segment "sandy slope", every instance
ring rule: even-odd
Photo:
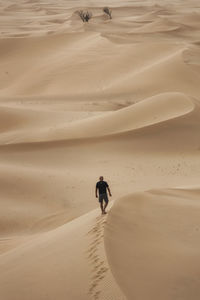
[[[128,299],[192,299],[199,299],[200,290],[198,277],[199,271],[199,262],[198,258],[199,252],[199,239],[198,239],[200,227],[199,216],[199,187],[189,188],[165,189],[157,189],[146,192],[142,192],[130,195],[122,199],[116,204],[108,218],[106,226],[105,237],[108,258],[111,268],[118,282],[122,288]]]
[[[10,0],[0,2],[0,203],[0,296],[3,300],[52,299],[91,299],[120,300],[125,298],[142,300],[179,299],[199,299],[200,293],[197,280],[198,257],[198,188],[189,190],[188,186],[198,186],[200,171],[200,117],[200,48],[200,6],[198,1],[136,1],[132,2],[106,1],[36,1]],[[121,199],[110,209],[105,234],[106,254],[104,248],[104,225],[107,217],[101,217],[94,194],[94,188],[99,175],[104,175],[111,187],[114,199]],[[88,24],[83,24],[75,12],[83,8],[92,11],[93,17]],[[113,19],[109,20],[101,10],[106,5],[112,7]],[[154,289],[159,281],[159,289]]]
[[[117,299],[121,300],[125,299],[118,287],[115,283],[109,269],[102,244],[104,223],[106,218],[99,216],[99,211],[95,210],[79,218],[53,230],[43,234],[38,234],[28,239],[24,244],[19,246],[15,249],[1,255],[0,260],[1,269],[0,282],[0,297],[3,299],[53,299],[57,298],[62,299],[86,299],[90,298],[97,299]]]

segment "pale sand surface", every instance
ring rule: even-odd
[[[100,300],[196,300],[200,298],[199,269],[199,230],[200,122],[200,1],[113,1],[96,1],[82,0],[71,1],[1,0],[0,5],[0,232],[0,300],[50,299],[69,300],[93,299]],[[110,185],[114,201],[118,198],[114,206],[109,208],[108,216],[101,216],[94,194],[95,184],[101,174]],[[88,24],[83,24],[75,12],[79,9],[87,9],[93,13],[93,17]],[[109,20],[101,10],[106,5],[112,8],[113,19]]]
[[[200,194],[200,190],[197,188],[159,189],[151,190],[147,192],[141,192],[130,195],[123,198],[116,204],[107,220],[106,233],[105,237],[106,241],[108,260],[111,265],[115,277],[128,299],[161,299],[165,300],[174,299],[199,299],[199,249],[200,245],[199,236],[200,228],[199,211],[200,205],[199,200]]]

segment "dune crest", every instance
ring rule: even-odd
[[[61,140],[66,139],[95,138],[99,136],[104,136],[122,133],[149,126],[175,118],[177,118],[190,112],[194,109],[195,105],[191,99],[183,94],[177,93],[166,93],[155,96],[114,112],[106,113],[94,117],[88,118],[78,121],[71,122],[65,125],[65,117],[62,125],[56,124],[55,129],[53,128],[49,132],[49,122],[46,126],[38,125],[37,134],[35,135],[28,130],[19,130],[19,132],[15,131],[15,139],[10,141],[10,136],[14,137],[14,132],[11,131],[6,135],[5,131],[4,134],[2,143],[10,144],[19,143],[47,141]],[[60,124],[61,121],[61,114],[58,114]],[[50,120],[51,124],[56,121]]]

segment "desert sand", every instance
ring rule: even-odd
[[[0,212],[0,300],[7,300],[200,300],[199,272],[200,224],[199,211],[200,205],[200,5],[198,0],[157,0],[132,1],[46,0],[1,0],[0,6]],[[98,200],[95,196],[95,185],[101,174],[109,184],[112,192],[107,215],[101,215]],[[88,10],[94,15],[88,23],[83,23],[76,12],[81,9]],[[112,20],[102,12],[104,5],[112,8]]]

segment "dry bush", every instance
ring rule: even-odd
[[[77,13],[82,20],[84,22],[88,22],[92,17],[92,13],[87,11],[80,10],[78,11],[77,12]]]
[[[104,7],[103,10],[103,12],[107,14],[108,15],[111,20],[112,18],[112,10],[110,8],[106,7]]]

